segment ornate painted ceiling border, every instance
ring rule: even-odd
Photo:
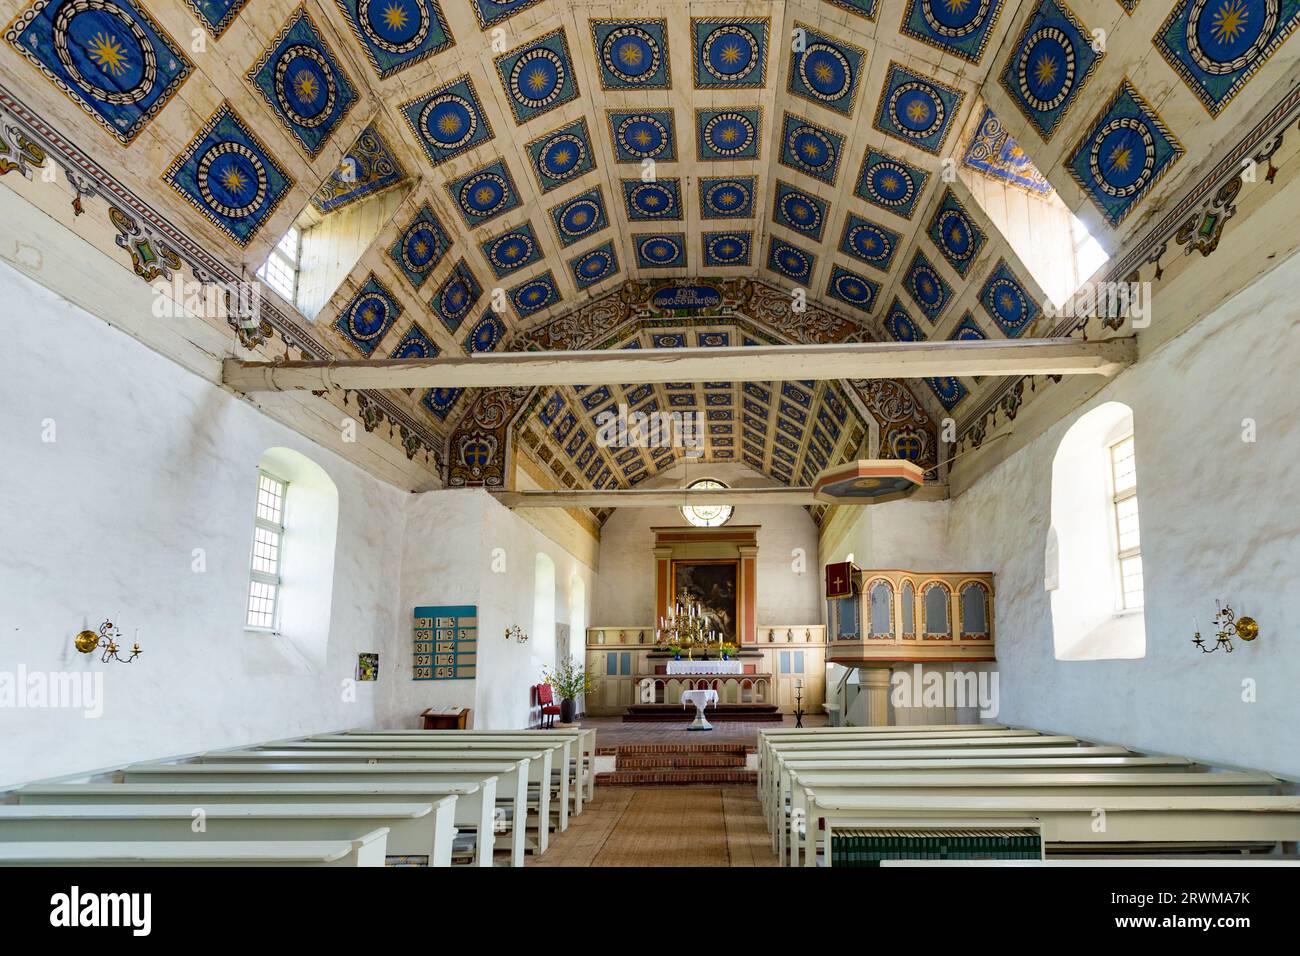
[[[1154,266],[1153,280],[1160,281],[1164,272],[1161,262],[1172,240],[1189,254],[1195,249],[1205,258],[1216,250],[1227,222],[1236,215],[1235,201],[1243,186],[1246,157],[1268,168],[1262,182],[1272,185],[1277,172],[1271,161],[1281,146],[1290,126],[1300,118],[1300,86],[1295,86],[1244,135],[1232,149],[1105,271],[1102,282],[1137,282],[1143,267]],[[1026,398],[1025,389],[1035,393],[1039,387],[1061,380],[1054,376],[1041,377],[1026,376],[1007,379],[981,397],[959,424],[958,443],[979,449],[1000,412],[1012,422]],[[1086,330],[1087,322],[1096,317],[1106,328],[1117,329],[1121,323],[1103,316],[1074,317],[1068,312],[1050,331],[1049,336],[1067,336]]]
[[[85,213],[84,200],[97,197],[105,202],[110,223],[117,232],[116,246],[130,254],[132,271],[144,281],[172,280],[173,274],[187,265],[198,282],[223,289],[228,301],[244,277],[196,242],[136,195],[70,140],[39,117],[8,89],[0,83],[0,177],[14,171],[31,180],[33,168],[42,168],[51,161],[63,169],[76,194],[71,204],[76,217]],[[438,474],[444,470],[444,445],[442,437],[379,391],[357,392],[360,419],[367,432],[373,432],[386,418],[396,429],[407,458],[413,460],[422,449]],[[305,327],[262,295],[256,322],[242,326],[231,317],[226,320],[241,346],[251,350],[278,334],[287,348],[297,348],[304,358],[326,360],[337,357],[307,331]],[[348,405],[349,394],[343,393],[343,405]]]

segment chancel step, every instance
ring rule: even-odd
[[[748,747],[742,743],[732,744],[631,745],[618,748],[614,771],[600,774],[597,781],[602,784],[639,786],[656,785],[722,784],[747,784],[756,782],[756,772],[746,769]]]
[[[783,717],[775,704],[727,704],[709,705],[706,711],[706,719],[711,723],[719,721],[782,722]],[[686,723],[690,717],[684,718],[681,704],[638,704],[627,707],[623,715],[623,722],[675,721]]]

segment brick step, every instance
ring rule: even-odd
[[[716,769],[743,768],[746,763],[746,754],[738,753],[670,754],[638,755],[619,754],[616,759],[616,769],[621,770],[649,769],[658,768],[709,768]]]
[[[721,754],[744,754],[752,751],[756,748],[743,743],[692,744],[671,743],[667,744],[622,744],[609,752],[621,755],[651,755],[716,753]]]
[[[597,774],[596,782],[598,786],[639,786],[707,784],[746,784],[753,785],[757,783],[757,772],[751,770],[729,769],[661,769],[648,770],[619,770]]]

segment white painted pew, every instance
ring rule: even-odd
[[[121,867],[152,866],[371,866],[380,867],[385,865],[387,829],[381,828],[353,841],[263,841],[241,842],[216,841],[150,842],[32,842],[0,843],[0,866]]]
[[[569,807],[573,805],[576,813],[581,805],[580,790],[582,780],[574,775],[572,755],[578,745],[577,737],[563,738],[549,738],[543,741],[511,738],[498,741],[479,738],[461,741],[451,740],[397,742],[344,738],[335,741],[299,740],[268,743],[252,747],[210,752],[202,756],[208,760],[223,760],[226,754],[269,753],[291,754],[340,753],[376,754],[379,759],[421,759],[421,754],[430,753],[435,759],[462,752],[467,754],[517,752],[533,753],[549,747],[552,751],[552,781],[560,798],[553,807],[558,811],[559,830],[567,830]]]
[[[473,829],[477,834],[475,865],[491,867],[494,841],[497,777],[491,776],[478,780],[414,784],[314,784],[308,783],[264,784],[139,783],[30,785],[13,793],[21,806],[156,804],[201,807],[230,804],[364,804],[408,802],[435,802],[445,796],[456,796],[454,826],[462,832]]]
[[[502,730],[426,730],[410,729],[376,730],[356,729],[334,734],[315,735],[307,739],[316,740],[326,740],[338,737],[350,737],[364,739],[374,739],[415,740],[427,738],[440,739],[466,735],[488,739],[511,739],[520,735],[531,736],[566,736],[577,735],[580,741],[580,752],[585,775],[586,791],[584,795],[584,803],[594,799],[595,779],[595,762],[597,747],[597,729],[590,728],[538,729],[514,731]]]
[[[983,735],[953,737],[945,734],[937,737],[918,736],[908,739],[857,739],[847,738],[792,742],[768,742],[763,757],[759,762],[760,799],[764,799],[776,773],[774,766],[776,755],[809,755],[821,753],[867,753],[895,751],[950,750],[1085,746],[1080,740],[1070,736],[1029,734],[1021,736]]]
[[[435,744],[454,743],[459,740],[484,741],[498,743],[515,742],[532,743],[539,739],[569,741],[575,781],[573,804],[575,814],[581,813],[584,804],[594,798],[596,730],[574,730],[569,731],[533,730],[492,732],[451,730],[423,731],[418,730],[379,732],[352,731],[343,733],[316,735],[291,741],[277,741],[262,745],[278,749],[294,747],[307,749],[308,745],[323,748],[331,744],[348,747],[389,745],[394,749],[416,748],[431,743]]]
[[[1286,842],[1300,841],[1300,797],[1292,796],[1010,796],[970,797],[824,794],[810,793],[810,818],[824,819],[825,846],[831,848],[835,828],[989,827],[1027,818],[1037,821],[1045,843],[1193,843]],[[815,847],[804,858],[805,866],[816,866]],[[833,854],[827,853],[826,865],[833,865]],[[1097,830],[1097,820],[1104,820],[1104,829]]]
[[[455,832],[454,821],[455,797],[445,796],[432,803],[332,804],[227,804],[202,807],[157,804],[79,805],[54,806],[0,805],[0,842],[137,842],[282,841],[350,841],[379,828],[388,828],[386,856],[423,858],[430,867],[450,867]]]
[[[540,852],[545,852],[548,847],[553,768],[558,755],[566,749],[567,744],[557,743],[549,745],[523,747],[504,745],[481,749],[465,749],[454,747],[435,751],[429,750],[406,751],[334,750],[317,751],[240,749],[207,753],[193,759],[200,763],[271,763],[356,764],[381,766],[454,760],[459,762],[530,759],[528,779],[530,785],[536,785]],[[569,797],[569,776],[566,770],[561,776],[561,817],[567,827],[567,805]]]
[[[484,762],[434,761],[418,764],[367,765],[363,764],[236,763],[232,764],[182,763],[135,764],[122,769],[123,783],[200,783],[204,784],[255,783],[262,785],[300,783],[316,784],[449,783],[469,778],[483,779],[493,776],[499,778],[498,798],[503,799],[512,810],[512,823],[509,844],[512,866],[524,866],[526,821],[528,816],[528,785],[531,763],[528,757],[508,762],[499,757],[499,763]]]
[[[1024,749],[1006,748],[983,751],[958,751],[926,750],[850,756],[841,754],[833,759],[811,760],[778,758],[774,765],[776,780],[762,806],[768,824],[773,830],[774,846],[789,807],[793,775],[837,773],[843,771],[850,774],[899,775],[928,771],[948,773],[988,773],[1010,771],[1025,773],[1048,773],[1068,771],[1105,772],[1168,773],[1188,772],[1196,766],[1188,758],[1131,756],[1092,756],[1091,751],[1116,748],[1069,748],[1069,756],[1043,756],[1042,752],[1056,748]]]
[[[789,864],[798,865],[800,848],[815,856],[817,840],[817,820],[810,805],[811,793],[827,800],[842,795],[893,795],[900,801],[916,796],[1016,796],[1030,793],[1034,796],[1086,796],[1089,800],[1110,796],[1160,796],[1179,793],[1213,796],[1262,796],[1276,793],[1278,780],[1270,775],[1259,773],[1150,773],[1077,771],[1048,773],[988,772],[953,773],[941,770],[877,776],[869,771],[799,774],[794,775],[788,826]]]

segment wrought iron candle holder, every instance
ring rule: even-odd
[[[526,643],[529,639],[528,635],[519,625],[512,625],[505,630],[505,639],[509,641],[512,638],[521,644]]]
[[[90,654],[98,649],[102,649],[101,662],[105,663],[111,660],[123,663],[131,663],[141,655],[142,651],[137,639],[133,646],[129,657],[123,658],[120,654],[121,631],[110,621],[104,621],[98,632],[83,630],[74,638],[74,645],[78,651],[84,654]]]
[[[1226,653],[1232,653],[1234,649],[1233,641],[1234,637],[1246,642],[1252,641],[1258,636],[1259,626],[1253,618],[1246,616],[1238,618],[1230,606],[1221,605],[1216,599],[1216,613],[1213,619],[1213,624],[1215,631],[1215,641],[1212,646],[1204,640],[1194,619],[1195,634],[1191,642],[1204,653],[1212,653],[1222,648]]]

